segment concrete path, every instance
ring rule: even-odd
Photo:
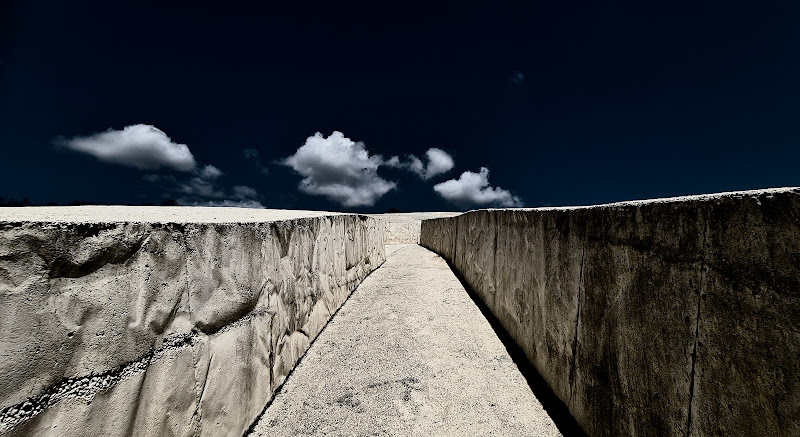
[[[558,436],[559,432],[536,398],[490,326],[444,261],[437,255],[417,245],[387,245],[387,262],[363,282],[319,336],[256,425],[253,434],[269,436],[367,435],[374,436]]]

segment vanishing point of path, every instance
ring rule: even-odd
[[[315,341],[254,428],[254,435],[307,436],[334,435],[361,436],[454,436],[477,435],[513,436],[555,436],[560,435],[492,328],[443,259],[418,245],[387,245],[387,261],[360,285]]]

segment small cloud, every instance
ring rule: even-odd
[[[269,172],[268,167],[262,164],[260,160],[258,151],[256,149],[244,148],[243,151],[243,155],[246,160],[254,161],[256,165],[263,174],[268,174]]]
[[[232,188],[233,194],[235,198],[240,200],[251,199],[257,198],[258,195],[255,189],[247,186],[237,185]]]
[[[517,85],[521,85],[525,82],[525,78],[524,74],[519,71],[513,71],[511,76],[510,79],[513,84]]]
[[[192,204],[196,205],[207,206],[235,207],[256,208],[266,208],[258,199],[258,193],[254,188],[242,185],[232,186],[231,193],[226,193],[221,200],[207,200],[199,201],[195,200]]]
[[[346,207],[371,206],[382,196],[396,187],[396,183],[385,180],[377,175],[377,168],[384,163],[380,155],[369,155],[363,142],[355,142],[344,136],[342,132],[334,131],[327,139],[319,132],[307,139],[294,154],[282,160],[282,164],[288,166],[303,177],[298,189],[307,194],[323,196]]]
[[[216,167],[212,165],[205,165],[200,172],[200,177],[207,179],[215,179],[223,175],[223,172]]]
[[[414,155],[408,155],[406,162],[403,162],[395,155],[385,162],[386,166],[406,169],[415,173],[422,179],[427,180],[435,176],[446,173],[454,167],[454,161],[451,155],[439,148],[431,148],[426,151],[427,165],[424,164],[419,158]]]
[[[178,184],[178,190],[181,194],[190,196],[208,198],[223,198],[227,196],[224,191],[217,187],[215,183],[201,177],[193,177],[187,181]]]
[[[143,176],[143,180],[156,184],[160,184],[164,191],[164,198],[178,198],[177,203],[182,205],[205,206],[234,206],[256,208],[264,208],[259,199],[258,193],[254,188],[242,185],[236,185],[229,189],[219,183],[218,179],[224,173],[212,165],[207,165],[195,171],[193,176],[183,179],[177,178],[173,175],[147,174]]]
[[[454,161],[451,155],[441,149],[435,148],[431,148],[425,153],[428,159],[428,163],[426,167],[424,179],[429,179],[435,176],[446,173],[454,167]]]
[[[194,206],[228,207],[252,208],[261,209],[267,208],[263,204],[256,200],[231,200],[228,199],[224,200],[195,201],[189,201],[188,203],[184,203],[185,201],[178,202],[183,205]]]
[[[177,191],[180,196],[178,202],[183,205],[210,206],[232,206],[254,208],[264,208],[263,204],[259,201],[257,191],[251,187],[240,185],[233,186],[230,190],[219,186],[214,182],[195,177],[184,183],[178,184]]]
[[[414,155],[410,155],[409,158],[408,166],[407,168],[422,178],[427,180],[426,174],[425,167],[421,160]]]
[[[122,131],[110,129],[104,132],[86,136],[77,136],[70,139],[58,139],[56,143],[72,150],[93,156],[99,160],[105,162],[128,166],[144,170],[154,170],[165,168],[180,171],[192,171],[196,165],[194,158],[187,145],[175,143],[162,131],[150,125],[139,124],[125,127]]]
[[[461,174],[458,179],[453,179],[437,184],[433,188],[441,197],[453,203],[463,205],[494,205],[506,207],[518,207],[522,206],[521,200],[517,197],[512,195],[509,191],[496,187],[491,187],[488,180],[489,170],[483,166],[478,173],[467,171]]]

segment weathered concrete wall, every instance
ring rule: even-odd
[[[383,226],[373,218],[351,215],[320,216],[271,221],[287,212],[266,213],[239,223],[220,223],[218,218],[179,223],[143,222],[0,221],[0,365],[0,434],[15,435],[242,435],[322,328],[361,280],[384,261]],[[137,220],[137,211],[128,209],[130,220]]]
[[[492,311],[590,436],[701,436],[800,435],[800,188],[792,188],[585,207],[523,210],[479,210],[456,217],[423,221],[420,243],[447,259]]]
[[[420,213],[401,213],[379,214],[368,214],[368,216],[382,220],[385,226],[384,237],[386,244],[419,244],[421,221],[427,219],[456,216],[462,213],[458,212],[422,212]]]

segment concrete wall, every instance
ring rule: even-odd
[[[421,213],[401,213],[379,214],[369,214],[369,216],[382,220],[385,227],[384,234],[385,244],[419,244],[421,221],[427,219],[456,216],[462,213],[458,212],[423,212]]]
[[[157,223],[0,221],[0,368],[0,435],[243,435],[315,337],[359,282],[384,261],[383,228],[379,221],[364,216],[334,215],[275,221],[266,220],[237,223]]]
[[[421,244],[446,258],[487,305],[590,436],[701,436],[800,435],[800,192],[797,188],[584,207],[523,210],[479,210],[456,217],[422,221]]]

